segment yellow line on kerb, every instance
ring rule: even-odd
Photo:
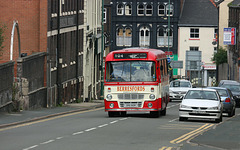
[[[176,144],[188,139],[194,136],[195,135],[196,135],[201,132],[202,132],[207,129],[215,125],[213,124],[206,124],[197,129],[181,136],[178,138],[171,141],[169,142],[175,144]]]
[[[56,119],[65,117],[79,114],[89,112],[104,109],[102,108],[99,108],[95,109],[83,111],[72,113],[67,114],[63,115],[61,115],[45,119],[40,120],[27,123],[25,123],[18,125],[13,126],[4,128],[2,129],[0,129],[0,132],[3,131],[16,128],[21,127],[28,126],[30,125],[39,123],[48,121]]]

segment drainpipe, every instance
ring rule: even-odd
[[[103,92],[104,91],[104,87],[103,82],[104,82],[103,73],[103,67],[104,69],[103,64],[103,59],[104,45],[104,25],[103,21],[104,17],[103,19],[104,15],[104,0],[102,0],[102,25],[101,40],[101,47],[102,45],[101,50],[101,96],[100,97],[103,101],[104,97]]]
[[[79,92],[79,85],[80,81],[79,83],[78,73],[78,69],[79,65],[78,67],[79,62],[78,64],[79,60],[78,58],[79,52],[79,42],[78,44],[79,38],[79,33],[78,35],[79,29],[79,24],[78,26],[79,18],[78,20],[79,16],[79,1],[77,0],[77,4],[76,17],[76,42],[77,40],[76,45],[76,59],[75,57],[76,61],[76,94],[75,96],[77,101],[79,97],[78,98]]]

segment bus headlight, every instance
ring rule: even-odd
[[[150,94],[149,98],[151,99],[155,99],[155,95],[154,94]]]
[[[110,94],[109,94],[105,97],[109,100],[113,99],[112,98],[112,95]]]

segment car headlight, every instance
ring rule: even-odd
[[[109,100],[113,99],[112,98],[112,95],[110,94],[109,94],[105,97]]]
[[[151,99],[155,99],[155,95],[154,94],[150,94],[149,97]]]
[[[182,105],[181,103],[180,108],[184,108],[191,109],[191,107],[190,106]]]
[[[169,93],[172,93],[172,90],[169,89]]]
[[[208,110],[218,110],[218,109],[217,105],[216,107],[209,107]]]

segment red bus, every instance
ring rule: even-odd
[[[135,111],[150,112],[151,117],[159,117],[159,115],[166,115],[166,108],[169,101],[169,83],[168,66],[166,54],[161,50],[145,48],[128,48],[126,49],[118,50],[111,52],[106,56],[105,63],[104,88],[104,95],[105,111],[108,112],[109,117],[121,115],[126,115],[127,112]]]

